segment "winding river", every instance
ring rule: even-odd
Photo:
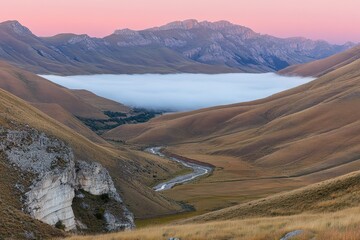
[[[165,182],[161,183],[157,185],[153,188],[155,191],[161,191],[168,190],[172,188],[176,185],[178,184],[182,184],[193,180],[209,173],[213,170],[212,169],[211,167],[189,162],[173,157],[167,157],[163,154],[161,152],[162,147],[152,147],[145,150],[146,151],[152,154],[157,155],[161,157],[165,157],[172,161],[178,162],[179,163],[188,168],[190,168],[194,171],[191,173],[179,176]]]

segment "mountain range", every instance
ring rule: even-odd
[[[259,34],[246,27],[236,25],[226,21],[212,22],[199,22],[195,20],[187,20],[170,23],[164,26],[138,31],[127,29],[117,30],[112,34],[103,38],[94,38],[87,35],[61,34],[51,37],[39,37],[35,35],[26,27],[15,21],[0,22],[0,59],[5,60],[17,66],[36,73],[68,75],[81,74],[110,73],[176,73],[180,72],[201,73],[248,72],[262,72],[277,71],[290,65],[308,62],[324,58],[352,47],[354,44],[335,45],[322,41],[315,41],[299,37],[291,38],[279,38],[268,35]]]

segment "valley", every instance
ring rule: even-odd
[[[173,113],[155,117],[144,123],[122,125],[100,131],[101,136],[93,135],[99,147],[109,152],[113,157],[104,161],[104,153],[95,155],[98,161],[110,167],[109,172],[113,178],[115,186],[120,187],[125,203],[135,216],[135,222],[143,226],[151,226],[153,222],[160,224],[200,224],[204,221],[216,221],[231,220],[229,216],[245,218],[280,216],[285,212],[289,215],[304,214],[312,209],[315,200],[308,206],[303,206],[304,210],[284,209],[289,204],[281,203],[278,210],[274,207],[278,201],[293,197],[296,191],[309,191],[303,187],[346,174],[352,171],[360,169],[357,131],[359,115],[351,108],[358,105],[357,91],[358,67],[359,62],[355,59],[337,70],[324,75],[317,79],[291,89],[257,100],[184,112]],[[48,84],[50,88],[58,88],[73,96],[74,102],[93,109],[94,115],[87,115],[81,120],[94,118],[98,121],[110,121],[115,117],[128,117],[134,110],[117,103],[81,90],[70,90],[19,69],[3,65],[4,73],[13,75],[21,73],[29,81],[38,81],[42,87]],[[51,101],[63,107],[64,111],[71,111],[68,116],[76,116],[78,111],[74,104],[68,105],[50,95],[47,99],[45,94],[34,106],[41,106],[40,111]],[[118,179],[119,172],[125,165],[131,179]],[[75,215],[91,219],[91,215],[79,213],[81,203],[75,203]],[[163,153],[157,148],[150,148],[151,154],[140,151],[152,145],[164,146]],[[9,89],[26,100],[31,98],[15,89]],[[83,220],[86,225],[92,226],[93,220]],[[194,172],[190,173],[182,165],[193,168]],[[201,177],[197,177],[211,170],[211,174]],[[328,209],[324,208],[322,213],[327,214]],[[151,187],[160,194],[155,195]],[[153,200],[145,201],[150,195]],[[136,188],[128,188],[129,183]],[[167,157],[177,160],[171,162]],[[316,148],[323,142],[322,148]],[[348,207],[357,207],[352,203]],[[339,140],[344,143],[339,145]],[[180,160],[181,164],[175,163]]]
[[[359,59],[350,60],[334,56],[340,67],[312,81],[305,79],[302,85],[295,81],[295,87],[252,101],[161,115],[157,112],[143,122],[134,119],[147,111],[134,109],[84,90],[71,90],[31,73],[4,63],[0,70],[3,88],[16,95],[2,91],[3,126],[9,131],[20,130],[27,134],[35,129],[68,144],[75,157],[58,164],[72,175],[72,165],[76,166],[76,174],[65,183],[75,191],[70,206],[77,221],[76,226],[83,233],[98,233],[137,224],[140,229],[131,232],[103,236],[118,239],[155,239],[169,231],[174,235],[184,237],[195,234],[190,229],[199,228],[199,240],[206,235],[214,239],[231,235],[235,240],[238,233],[242,236],[254,235],[261,239],[270,232],[258,230],[272,218],[273,222],[269,226],[274,237],[280,237],[293,230],[304,230],[304,234],[322,239],[325,219],[335,216],[341,223],[339,228],[334,227],[334,236],[342,236],[341,224],[346,224],[349,209],[357,207],[358,173],[346,174],[360,169],[358,129],[359,115],[355,110],[359,104],[357,83],[359,79]],[[222,226],[230,221],[232,226],[255,224],[253,230],[245,227],[235,233],[233,228],[227,229],[226,234],[207,231],[209,226]],[[87,166],[99,166],[111,180],[90,179],[92,168]],[[61,219],[51,223],[61,229],[74,228],[73,219],[54,217]],[[101,192],[90,190],[100,188],[87,184],[110,180],[114,185],[100,185],[107,189],[115,189],[120,192]],[[37,236],[47,236],[49,232],[42,222],[39,226],[30,225],[19,232],[34,228]],[[117,118],[125,122],[108,128],[94,129],[92,124],[115,122]],[[5,150],[4,166],[9,168],[8,159],[15,153]],[[34,145],[38,138],[35,133],[33,142],[26,140],[18,146]],[[12,237],[9,224],[1,234]],[[125,208],[123,217],[110,212]],[[346,52],[346,56],[357,56],[355,48]],[[62,231],[54,230],[53,236],[65,236]],[[356,234],[356,228],[350,228],[344,234]],[[64,174],[56,168],[47,174]],[[332,60],[324,59],[322,65],[333,64]],[[134,214],[134,223],[124,221]],[[112,197],[120,195],[121,203]],[[320,219],[314,219],[315,214],[322,214]],[[134,117],[130,123],[122,119]],[[165,146],[161,150],[150,146]],[[305,224],[313,220],[312,228]],[[295,225],[283,223],[291,220]],[[27,148],[20,148],[27,155]],[[15,175],[10,171],[9,179]],[[294,78],[281,78],[290,81]],[[297,201],[305,196],[304,201]]]
[[[0,240],[239,240],[359,240],[360,234],[360,50],[358,29],[354,27],[360,19],[352,10],[360,7],[348,2],[304,3],[244,1],[151,1],[47,1],[20,2],[14,0],[1,3],[0,23]]]
[[[284,192],[345,174],[359,169],[359,141],[357,132],[359,121],[358,111],[354,110],[359,106],[358,89],[359,73],[358,69],[359,61],[355,59],[350,63],[311,82],[261,100],[182,113],[161,116],[144,124],[123,126],[105,133],[104,138],[123,140],[129,143],[142,145],[155,144],[165,146],[168,152],[214,165],[216,168],[210,176],[189,184],[179,186],[164,193],[167,197],[193,205],[199,214],[244,203],[280,192]],[[351,51],[356,52],[357,47]]]

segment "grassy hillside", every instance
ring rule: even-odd
[[[78,133],[92,141],[103,145],[107,145],[107,142],[92,131],[87,127],[77,118],[67,111],[61,106],[59,104],[53,103],[32,103],[30,104],[43,112],[52,118],[57,120],[57,121],[74,130]]]
[[[86,90],[71,90],[72,93],[79,97],[85,102],[90,104],[91,105],[96,107],[102,111],[106,111],[119,112],[126,113],[130,112],[130,108],[122,104],[102,97],[98,96],[93,93]]]
[[[89,236],[82,237],[75,236],[68,239],[71,240],[160,240],[169,238],[175,236],[181,239],[194,240],[235,240],[239,239],[248,240],[266,240],[279,239],[288,233],[297,230],[303,230],[303,233],[293,238],[301,240],[313,239],[320,240],[356,240],[360,238],[360,231],[359,227],[360,221],[358,213],[360,208],[356,208],[350,209],[334,213],[320,214],[304,214],[295,216],[287,217],[259,218],[244,220],[224,221],[196,224],[188,224],[173,226],[162,226],[136,230],[133,232],[117,233],[105,235]]]
[[[124,114],[129,114],[131,109],[119,103],[106,99],[84,90],[72,90],[62,87],[34,74],[10,65],[4,62],[0,62],[0,88],[4,89],[30,103],[34,106],[58,121],[71,128],[77,132],[95,142],[102,144],[107,144],[104,140],[98,136],[93,132],[84,124],[78,119],[85,119],[91,121],[107,121],[112,122],[106,111]]]
[[[83,101],[69,90],[36,75],[10,65],[4,62],[0,62],[0,87],[5,90],[31,103],[45,103],[49,104],[54,103],[58,104],[72,114],[76,116],[92,118],[106,119],[106,116],[97,108]]]
[[[4,62],[0,62],[0,88],[1,88],[23,99],[50,116],[60,122],[93,141],[98,143],[105,144],[104,140],[95,134],[78,120],[75,116],[79,116],[89,118],[106,119],[108,118],[99,108],[84,101],[69,90],[31,73],[10,65]],[[95,100],[98,98],[94,97],[92,98]]]
[[[360,104],[360,60],[355,60],[349,64],[327,74],[310,83],[298,87],[257,101],[217,107],[185,113],[171,114],[154,119],[147,123],[133,126],[121,126],[104,135],[110,139],[122,140],[131,143],[143,145],[166,145],[169,151],[193,159],[209,163],[217,167],[210,177],[197,181],[197,183],[180,186],[165,193],[169,197],[194,204],[200,213],[206,212],[234,205],[280,192],[293,189],[360,169],[360,113],[357,108]]]
[[[216,211],[203,215],[182,221],[182,223],[188,223],[212,221],[242,219],[252,217],[263,217],[286,216],[307,213],[319,213],[334,212],[345,209],[358,207],[360,203],[360,171],[349,174],[332,179],[288,192],[274,195],[267,198],[257,200]]]

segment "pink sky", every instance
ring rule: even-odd
[[[335,43],[342,43],[348,41],[360,42],[360,0],[221,0],[0,0],[0,21],[11,20],[18,20],[23,24],[28,27],[36,34],[42,36],[48,36],[63,32],[84,33],[99,37],[111,34],[116,29],[124,28],[139,29],[162,25],[175,20],[193,19],[214,21],[221,20],[227,20],[234,23],[250,27],[255,31],[281,37],[302,36],[313,39],[323,39]]]

